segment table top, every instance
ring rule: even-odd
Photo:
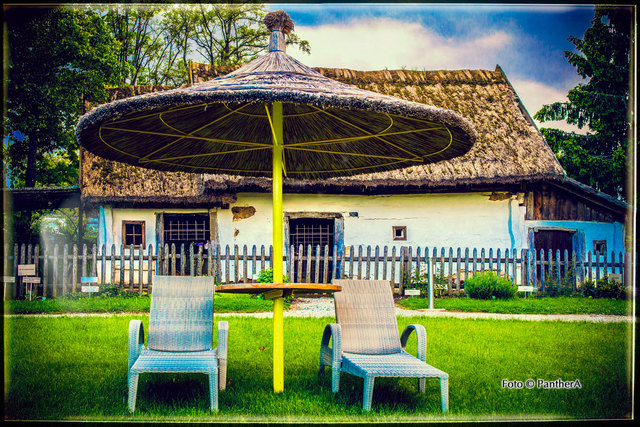
[[[337,292],[341,291],[341,286],[329,284],[305,283],[251,283],[243,284],[223,285],[215,286],[215,292],[230,293],[260,294],[270,291],[278,291],[276,290],[310,293],[314,293]]]

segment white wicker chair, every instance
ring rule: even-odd
[[[213,305],[214,285],[212,277],[155,276],[152,289],[149,323],[148,347],[144,348],[144,329],[141,320],[132,320],[129,325],[128,406],[132,413],[135,409],[139,373],[204,373],[209,375],[210,397],[210,406],[212,411],[218,411],[218,389],[224,390],[226,383],[226,368],[228,333],[228,322],[222,321],[218,323],[218,349],[212,349]]]
[[[323,334],[320,351],[319,375],[327,365],[332,368],[332,392],[338,392],[340,371],[364,378],[363,411],[371,410],[374,381],[375,377],[411,377],[418,378],[419,389],[422,394],[425,390],[425,378],[437,378],[440,379],[442,412],[448,412],[448,374],[431,366],[426,363],[426,332],[423,326],[418,324],[408,326],[399,337],[392,292],[389,281],[357,280],[334,280],[333,284],[342,286],[342,291],[334,294],[335,311],[337,323],[327,325]],[[405,351],[407,340],[413,330],[417,335],[417,358]],[[329,347],[331,339],[334,347]]]

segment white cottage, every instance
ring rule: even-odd
[[[620,252],[625,250],[625,223],[629,206],[568,177],[537,129],[499,65],[495,70],[427,71],[391,71],[363,72],[341,69],[315,69],[328,77],[367,89],[455,111],[472,122],[478,134],[477,143],[466,155],[452,160],[394,171],[315,181],[284,180],[285,245],[335,245],[340,254],[350,245],[515,249],[559,249],[582,260],[588,251]],[[81,165],[81,197],[85,206],[99,209],[99,245],[158,245],[214,242],[223,246],[269,245],[271,241],[271,179],[154,171],[105,160],[83,151]],[[236,67],[214,67],[193,63],[191,75],[194,82],[213,78],[231,71]],[[158,87],[134,87],[114,91],[113,99],[168,88]]]

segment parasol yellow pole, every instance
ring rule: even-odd
[[[283,172],[283,119],[281,102],[273,102],[273,132],[274,130],[272,157],[273,170],[272,181],[273,185],[272,192],[273,201],[272,205],[273,227],[272,241],[273,247],[273,283],[283,283],[283,213],[282,194]],[[275,393],[281,393],[284,389],[284,348],[283,303],[282,295],[273,299],[273,385]]]

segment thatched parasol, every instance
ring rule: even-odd
[[[273,185],[273,224],[274,282],[282,283],[282,174],[290,178],[313,179],[369,173],[446,160],[466,153],[475,141],[475,132],[470,123],[454,112],[361,89],[329,79],[286,54],[285,37],[295,26],[284,10],[267,13],[264,21],[271,33],[269,52],[226,76],[189,87],[142,95],[99,106],[81,118],[75,131],[83,147],[101,157],[153,169],[252,176],[271,176]],[[274,341],[274,390],[282,391],[281,376],[282,366],[281,341]],[[274,300],[274,336],[282,337],[282,297]]]

